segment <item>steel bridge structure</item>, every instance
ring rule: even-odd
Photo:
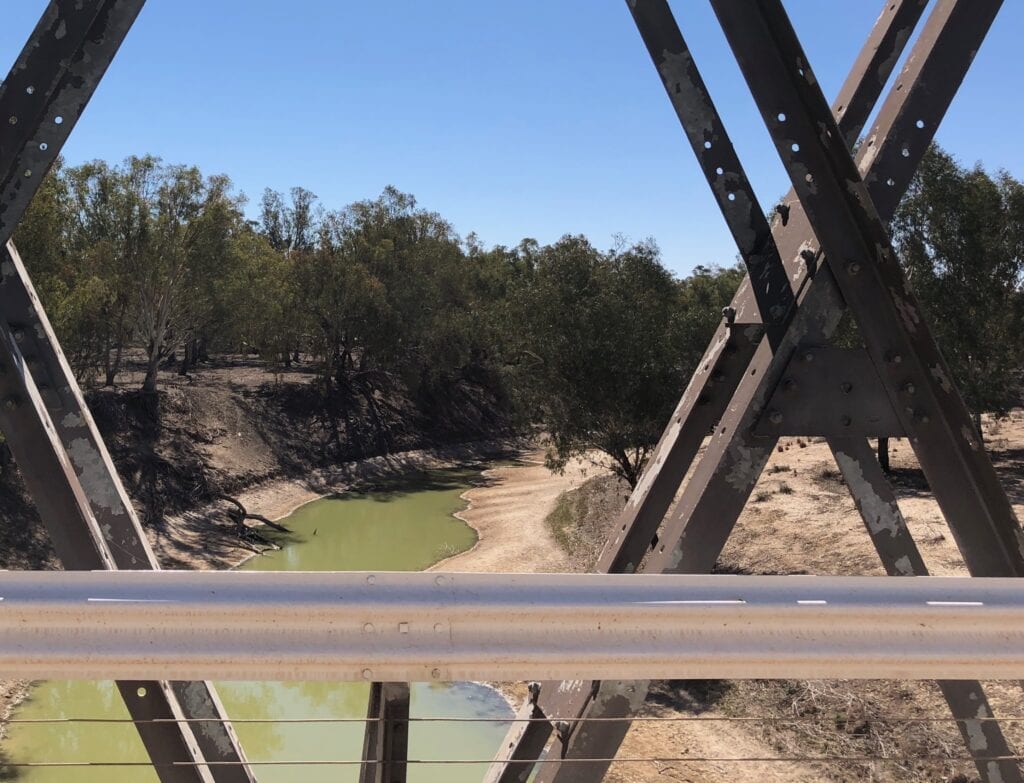
[[[883,676],[936,679],[981,777],[989,783],[1024,781],[1016,758],[977,678],[1024,678],[1024,597],[1013,578],[1024,575],[1024,535],[892,248],[886,227],[1000,8],[1001,0],[935,0],[926,16],[928,0],[887,0],[835,101],[828,104],[780,0],[710,0],[793,187],[771,214],[759,203],[667,0],[626,0],[629,11],[748,272],[676,409],[591,576],[428,575],[242,575],[146,574],[0,575],[0,675],[113,677],[162,783],[255,783],[259,764],[249,762],[208,677],[225,677],[227,661],[256,676],[371,680],[361,781],[405,781],[410,680],[537,679],[486,777],[489,782],[583,783],[602,779],[655,677]],[[157,571],[159,566],[10,237],[144,4],[144,0],[51,0],[0,91],[0,427],[65,571]],[[842,580],[704,576],[711,572],[770,455],[782,436],[824,436],[889,578]],[[871,437],[908,438],[971,575],[994,580],[899,580],[928,572],[868,441]],[[858,327],[862,348],[838,348],[830,340],[847,312]],[[278,635],[255,618],[255,609],[278,614]],[[569,624],[564,639],[543,631]]]

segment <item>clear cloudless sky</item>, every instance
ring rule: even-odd
[[[736,252],[622,0],[149,0],[64,151],[69,163],[153,153],[169,162],[197,164],[207,173],[226,172],[249,197],[252,214],[265,186],[283,191],[298,184],[315,192],[329,209],[378,194],[388,183],[416,196],[421,206],[441,212],[463,236],[474,230],[485,244],[514,244],[526,236],[547,243],[566,233],[585,233],[600,247],[609,247],[618,233],[632,240],[654,237],[668,266],[682,275],[698,264],[729,264]],[[1007,0],[937,138],[965,164],[982,163],[1024,177],[1021,39],[1024,29],[1024,0]],[[672,7],[763,204],[769,205],[787,190],[787,179],[706,0],[674,0]],[[833,98],[880,10],[879,0],[788,0],[787,7],[827,97]],[[0,10],[0,69],[8,70],[46,4],[44,0],[6,0]]]

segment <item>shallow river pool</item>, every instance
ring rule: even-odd
[[[410,478],[384,483],[374,490],[319,500],[304,506],[283,521],[293,532],[279,541],[283,549],[249,560],[242,570],[304,571],[323,570],[420,570],[449,555],[468,549],[477,540],[473,530],[452,515],[466,504],[459,498],[480,472],[466,469],[424,472]],[[492,757],[507,728],[508,723],[415,722],[420,717],[512,718],[512,710],[501,696],[483,685],[467,684],[414,684],[411,697],[410,759],[484,759]],[[143,762],[148,760],[132,724],[108,723],[13,723],[1,747],[5,762]],[[224,682],[216,685],[230,717],[239,721],[269,719],[348,719],[365,717],[368,685],[360,683],[289,682],[283,683]],[[358,760],[362,744],[361,722],[289,723],[239,723],[234,724],[250,760],[293,761]],[[16,721],[70,718],[129,718],[112,682],[49,681],[38,684],[12,717]],[[156,773],[144,767],[33,767],[4,770],[26,783],[158,783]],[[358,766],[282,765],[256,767],[260,783],[357,781]],[[410,766],[409,781],[467,783],[481,780],[485,767],[470,765],[445,766],[424,764]]]

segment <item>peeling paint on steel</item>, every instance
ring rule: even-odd
[[[938,381],[939,385],[943,392],[948,393],[952,392],[953,387],[945,371],[941,365],[934,364],[929,367],[930,374]]]
[[[730,468],[726,476],[727,483],[738,491],[744,492],[756,483],[760,473],[760,460],[756,449],[740,445],[737,445],[731,452],[734,458],[733,464]]]
[[[862,467],[859,461],[840,451],[835,451],[835,457],[853,497],[858,500],[862,515],[873,536],[886,532],[894,539],[904,524],[898,507],[882,498],[869,480],[865,478]]]
[[[911,301],[904,299],[902,292],[897,291],[894,287],[890,287],[890,292],[892,300],[907,331],[912,334],[916,333],[918,324],[922,322],[919,314]]]
[[[893,562],[893,569],[901,576],[912,576],[916,575],[910,560],[905,554]]]
[[[112,481],[108,469],[102,457],[87,438],[75,438],[68,445],[68,454],[77,471],[82,486],[91,502],[100,507],[115,513],[123,513],[123,506],[117,488]]]

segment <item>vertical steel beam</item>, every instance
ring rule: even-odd
[[[0,254],[0,338],[7,389],[0,423],[65,569],[125,568],[150,570],[158,565],[15,248],[9,238],[143,5],[143,0],[55,0],[51,2],[0,90],[0,233],[4,247]],[[216,695],[209,683],[119,682],[118,686],[154,763],[217,761],[236,766],[161,766],[157,771],[163,781],[209,781],[219,783],[252,783],[241,749]],[[214,718],[193,725],[171,722],[185,718]]]
[[[407,775],[410,687],[408,683],[386,682],[375,682],[371,684],[360,772],[359,783],[405,783]]]
[[[928,576],[928,570],[900,511],[896,497],[879,464],[871,447],[865,440],[857,438],[829,439],[829,446],[888,576]],[[976,758],[975,765],[982,780],[1005,783],[1020,783],[1022,777],[1019,765],[1008,757],[1015,755],[998,723],[992,720],[993,712],[981,683],[974,681],[945,680],[936,682],[954,717],[969,753]],[[991,757],[1006,757],[998,761],[990,761]]]

